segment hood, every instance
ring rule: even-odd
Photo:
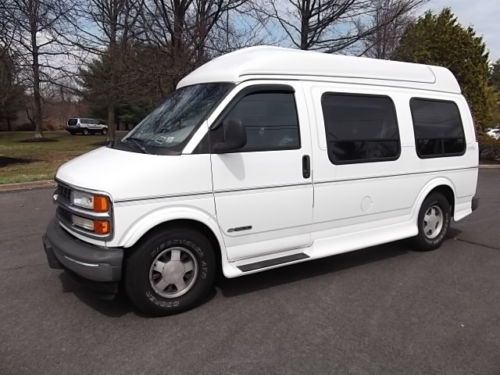
[[[137,199],[141,199],[207,192],[212,191],[209,155],[151,155],[101,147],[78,157],[62,165],[57,172],[56,178],[62,182],[81,188],[102,191],[110,194],[113,201]]]

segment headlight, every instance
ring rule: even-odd
[[[71,192],[71,203],[72,205],[97,212],[105,212],[109,211],[110,204],[108,198],[105,196],[89,193],[88,193],[75,190]]]
[[[94,206],[93,201],[93,194],[86,193],[78,191],[72,191],[71,196],[71,202],[73,205],[87,209],[93,209]]]

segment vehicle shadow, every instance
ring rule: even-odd
[[[456,239],[463,231],[457,228],[453,227],[450,226],[447,233],[446,238],[449,239]]]
[[[288,266],[264,272],[233,279],[227,279],[221,276],[216,283],[216,287],[224,297],[228,297],[237,296],[268,288],[298,281],[326,274],[338,272],[342,270],[352,268],[398,256],[415,252],[410,238],[342,254]],[[463,231],[450,226],[446,238],[451,239],[457,238]]]
[[[108,317],[115,318],[121,317],[132,313],[138,317],[147,318],[153,317],[135,309],[131,302],[129,301],[122,288],[114,295],[99,293],[85,285],[82,284],[69,273],[64,271],[59,274],[59,278],[61,282],[64,293],[72,293],[82,302],[96,311]],[[216,296],[216,291],[214,288],[202,303],[206,303]]]
[[[131,304],[121,292],[114,296],[107,294],[98,293],[77,281],[72,275],[65,271],[62,271],[59,275],[62,287],[64,293],[72,293],[82,302],[104,315],[110,317],[120,317],[130,313],[136,313],[136,312]]]
[[[224,297],[228,298],[253,292],[322,275],[329,274],[403,255],[413,252],[409,239],[367,248],[347,253],[332,256],[325,258],[288,266],[264,272],[233,279],[227,279],[220,275],[212,292],[206,299],[204,303],[212,299],[219,293]],[[150,317],[134,308],[121,290],[114,298],[104,295],[100,295],[81,284],[65,271],[59,275],[64,293],[73,293],[79,300],[105,316],[112,317],[120,317],[132,313],[143,318]],[[450,227],[447,238],[455,238],[462,232],[458,229]]]
[[[268,288],[311,278],[322,275],[338,272],[345,269],[356,267],[394,257],[399,256],[412,252],[407,240],[399,241],[341,254],[297,264],[255,274],[233,279],[220,278],[216,285],[224,297],[228,297],[237,296]]]

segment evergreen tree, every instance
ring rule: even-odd
[[[495,89],[500,91],[500,59],[498,59],[493,65],[491,71],[489,79],[490,84],[495,88]]]
[[[80,69],[79,76],[79,82],[82,89],[81,95],[89,105],[91,115],[101,118],[106,118],[109,108],[108,103],[113,100],[114,106],[114,117],[127,128],[137,124],[143,118],[168,94],[173,86],[172,75],[168,63],[157,47],[147,45],[137,46],[129,45],[127,49],[116,55],[113,67],[116,73],[115,80],[111,82],[111,75],[112,65],[108,54],[103,54]]]
[[[397,60],[443,66],[451,70],[457,79],[466,98],[471,108],[478,130],[492,122],[493,102],[492,98],[493,92],[488,84],[489,67],[488,60],[488,53],[483,39],[476,34],[472,27],[463,27],[448,7],[437,14],[428,11],[414,23],[408,26],[401,39],[399,47],[395,51],[393,58]]]

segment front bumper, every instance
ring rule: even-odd
[[[77,239],[69,234],[58,224],[57,220],[53,219],[48,226],[46,233],[43,237],[43,243],[49,265],[50,268],[61,269],[66,269],[83,278],[88,280],[100,282],[115,282],[121,280],[123,257],[123,249],[117,248],[104,248],[89,244]]]

